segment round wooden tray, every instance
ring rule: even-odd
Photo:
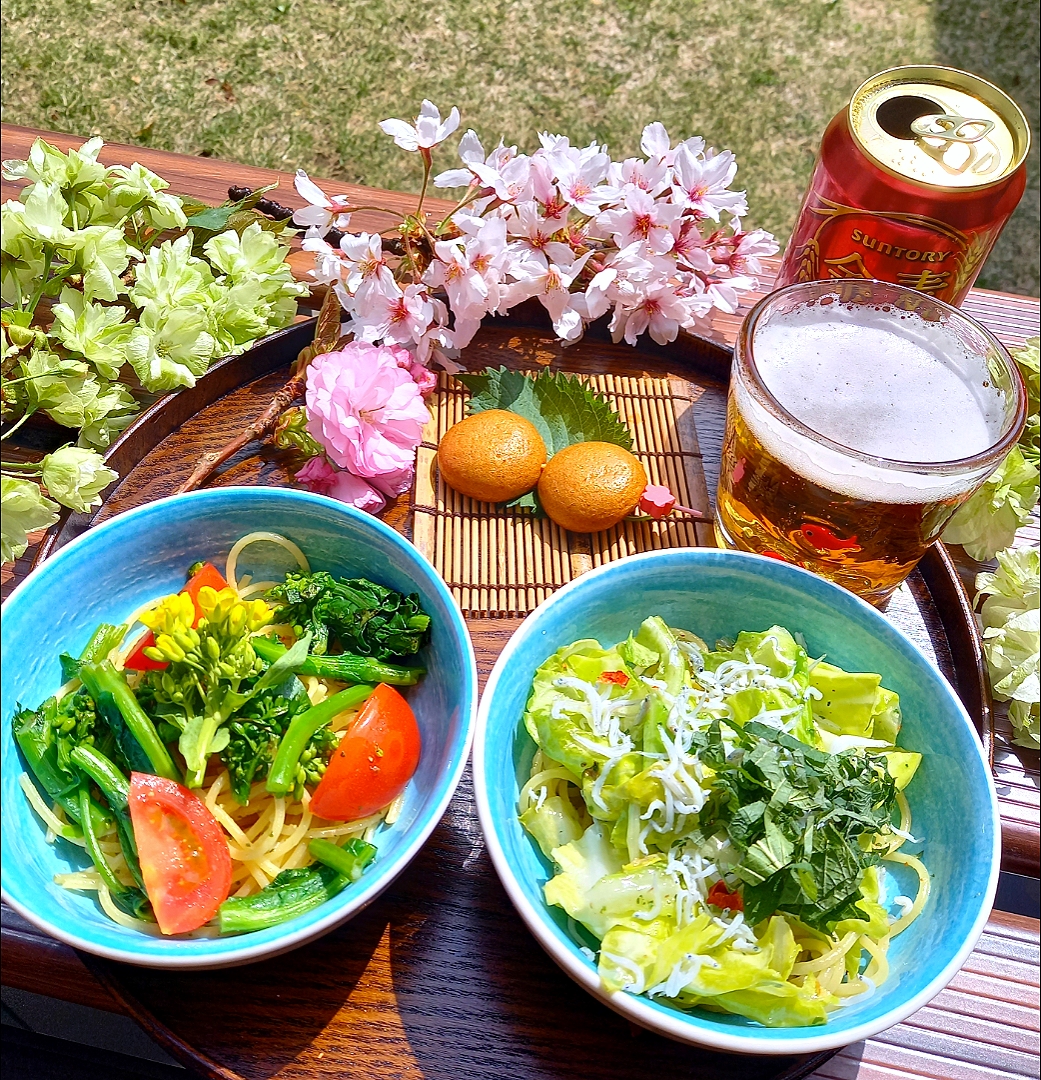
[[[281,1077],[587,1077],[621,1080],[654,1075],[747,1080],[805,1077],[831,1056],[750,1058],[700,1051],[637,1029],[580,991],[533,943],[499,883],[483,845],[468,771],[442,822],[416,860],[378,902],[339,930],[282,958],[220,972],[156,972],[83,956],[93,973],[151,1034],[185,1064],[209,1077]],[[261,411],[287,377],[288,366],[313,335],[310,320],[285,330],[244,355],[220,362],[195,387],[155,402],[111,448],[107,457],[122,478],[95,515],[71,515],[54,528],[37,557],[42,559],[95,522],[173,492],[187,477],[201,453],[217,448]],[[550,363],[569,371],[680,378],[691,383],[695,423],[709,492],[715,489],[722,436],[730,351],[710,341],[687,336],[668,348],[615,346],[598,326],[565,352],[554,339],[539,309],[526,308],[486,324],[463,358],[472,369],[501,365],[524,368]],[[937,544],[885,612],[920,645],[954,684],[986,740],[991,730],[989,693],[970,607],[948,554]],[[210,483],[286,485],[291,463],[283,453],[267,444],[245,448]],[[519,619],[469,617],[482,683]],[[414,517],[404,496],[381,516],[409,537]]]

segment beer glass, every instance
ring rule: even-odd
[[[1017,368],[992,334],[957,309],[915,290],[872,279],[796,283],[766,297],[750,312],[739,333],[733,365],[717,501],[716,536],[721,546],[750,551],[798,564],[844,586],[877,605],[891,595],[938,536],[956,509],[987,479],[1019,437],[1025,419],[1026,395]]]

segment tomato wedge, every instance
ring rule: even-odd
[[[232,872],[230,852],[222,829],[202,800],[179,783],[162,777],[134,772],[131,776],[129,807],[145,888],[162,934],[178,934],[197,929],[216,915],[221,903],[229,896]]]
[[[707,896],[707,903],[724,910],[744,911],[743,899],[739,893],[731,893],[724,882],[720,880],[713,885]]]
[[[209,586],[218,591],[228,586],[225,579],[213,564],[207,562],[190,578],[181,592],[189,594],[194,604],[202,587]],[[147,631],[140,639],[136,647],[126,660],[125,668],[136,670],[159,670],[168,666],[165,662],[154,660],[145,655],[143,649],[154,646],[155,640],[152,631]],[[193,626],[197,625],[202,616],[196,606],[196,618]]]
[[[384,808],[403,791],[418,766],[421,750],[420,732],[412,710],[399,692],[387,685],[380,683],[364,704],[358,716],[351,724],[331,758],[326,771],[312,797],[310,808],[316,815],[333,820],[353,820],[369,816]]]

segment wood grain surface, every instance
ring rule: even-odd
[[[580,991],[536,947],[501,889],[484,849],[467,774],[444,819],[420,855],[385,896],[347,926],[287,957],[228,972],[181,974],[144,971],[83,957],[97,981],[81,980],[75,956],[4,910],[4,983],[72,998],[81,990],[95,1005],[125,1008],[179,1058],[207,1075],[226,1077],[642,1077],[653,1075],[742,1078],[803,1075],[817,1067],[821,1080],[1037,1076],[1038,922],[996,913],[971,960],[949,989],[906,1023],[828,1060],[735,1058],[679,1046],[633,1028]],[[174,489],[179,464],[227,437],[226,416],[262,406],[283,378],[276,370],[181,423],[121,484],[106,514]],[[230,183],[258,186],[276,175],[262,170],[132,148],[106,147],[107,161],[141,161],[171,180],[173,190],[216,202]],[[953,680],[957,674],[924,579],[917,575],[900,594],[889,616],[908,626]],[[965,306],[1013,345],[1037,329],[1038,301],[974,292]],[[216,483],[284,483],[288,464],[278,452],[265,448],[229,461]],[[1036,766],[1002,747],[995,758],[1015,781],[1025,826],[1037,812]],[[722,383],[698,398],[696,421],[705,462],[718,461]],[[483,678],[517,622],[505,619],[470,619]],[[3,158],[24,157],[34,132],[4,127]],[[712,332],[720,342],[731,341],[741,314],[718,318]],[[399,504],[386,515],[397,528],[408,529],[407,506]],[[327,189],[372,199],[375,193],[331,181]],[[283,173],[279,201],[300,205]],[[482,334],[474,357],[502,347]],[[387,206],[406,207],[408,197],[387,193]],[[60,145],[78,145],[79,139],[52,137]],[[380,226],[357,215],[357,228]],[[709,491],[716,477],[705,468]],[[293,264],[304,272],[307,257]]]

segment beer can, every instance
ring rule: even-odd
[[[858,87],[847,108],[835,117],[824,134],[811,181],[777,279],[778,286],[816,279],[873,278],[915,288],[956,306],[962,302],[1023,192],[1030,131],[1021,109],[1001,90],[973,74],[937,66],[904,66],[877,74]]]

